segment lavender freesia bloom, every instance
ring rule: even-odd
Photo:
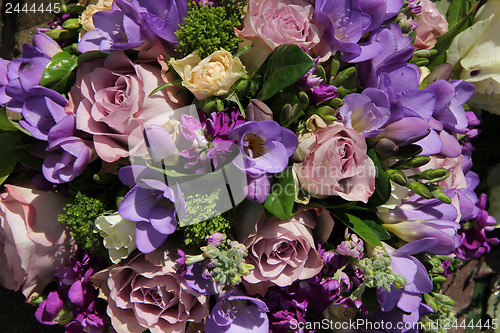
[[[24,102],[30,97],[30,90],[34,87],[39,86],[41,78],[49,59],[57,53],[62,51],[58,44],[49,37],[38,32],[33,38],[33,45],[23,44],[23,58],[16,59],[11,61],[0,59],[0,105],[6,105],[9,110],[20,113],[22,110]]]
[[[433,286],[426,269],[422,263],[412,256],[414,254],[425,252],[434,247],[437,242],[435,239],[424,239],[409,243],[395,250],[387,245],[384,246],[391,258],[391,268],[394,273],[402,275],[407,281],[403,289],[398,290],[393,286],[390,292],[382,288],[377,288],[377,295],[382,311],[387,312],[391,311],[396,307],[408,313],[412,313],[418,310],[421,304],[423,294],[432,291]]]
[[[236,140],[243,157],[243,166],[239,166],[249,175],[254,176],[258,176],[267,173],[277,173],[283,171],[288,164],[288,159],[296,150],[298,143],[297,136],[291,131],[281,126],[273,120],[265,120],[263,121],[251,121],[239,125],[229,132],[229,137]]]
[[[398,207],[387,212],[379,212],[378,216],[384,223],[384,227],[395,234],[400,238],[406,241],[410,242],[423,239],[431,239],[436,241],[433,245],[428,247],[428,252],[435,254],[451,254],[460,244],[460,238],[457,232],[461,225],[455,221],[458,215],[456,208],[452,205],[443,203],[436,199],[425,199],[414,193]]]
[[[384,50],[382,45],[375,41],[359,43],[364,34],[380,27],[384,20],[397,13],[403,4],[402,1],[390,1],[378,0],[369,2],[352,0],[344,1],[316,0],[314,17],[324,26],[325,30],[321,38],[320,47],[325,49],[329,48],[332,52],[341,51],[342,55],[342,60],[349,62],[359,62],[371,59]]]
[[[213,309],[205,324],[205,333],[243,333],[247,332],[258,333],[269,333],[269,320],[266,314],[269,310],[264,302],[258,299],[246,296],[230,295],[219,300]]]
[[[86,33],[82,38],[78,45],[80,52],[84,52],[94,50],[109,51],[116,50],[125,50],[135,48],[146,47],[151,44],[156,40],[160,40],[167,49],[173,49],[177,43],[177,38],[175,32],[182,20],[187,14],[187,2],[182,0],[171,0],[156,2],[153,0],[135,0],[131,1],[121,0],[114,0],[112,11],[100,11],[93,15],[93,23],[96,28]]]
[[[152,170],[144,166],[135,165],[121,168],[118,173],[120,179],[125,185],[133,187],[125,196],[119,207],[119,214],[125,219],[137,222],[136,227],[136,239],[137,247],[141,252],[148,253],[153,251],[163,244],[167,237],[175,231],[177,227],[176,216],[184,217],[186,207],[179,189],[173,190],[166,184],[163,173]]]
[[[343,100],[344,104],[339,110],[339,114],[343,122],[347,128],[352,128],[358,131],[366,138],[371,138],[377,135],[382,131],[381,127],[390,119],[390,102],[388,97],[383,91],[373,88],[367,88],[360,94],[355,93],[347,95]]]
[[[411,46],[412,38],[408,36],[403,36],[401,28],[396,23],[392,23],[387,26],[379,29],[371,33],[369,41],[373,43],[379,43],[384,49],[372,59],[362,62],[358,64],[358,76],[363,86],[368,87],[378,87],[380,73],[388,73],[406,65],[406,61],[410,59],[414,51],[414,47]]]

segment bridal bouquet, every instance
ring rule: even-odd
[[[58,13],[47,29],[39,29],[18,60],[0,60],[0,138],[2,162],[0,166],[0,283],[9,289],[22,290],[28,301],[37,306],[36,317],[43,324],[65,326],[66,332],[317,332],[322,331],[443,332],[456,323],[452,299],[441,292],[442,283],[464,262],[485,255],[498,240],[486,235],[497,223],[486,211],[486,195],[473,192],[480,179],[471,169],[472,139],[477,136],[480,121],[466,103],[475,92],[475,84],[452,75],[457,68],[445,62],[446,50],[464,51],[459,44],[450,48],[453,38],[471,25],[479,4],[468,0],[451,2],[446,20],[428,0],[242,0],[198,1],[101,0],[57,5]],[[496,329],[496,318],[473,325]]]

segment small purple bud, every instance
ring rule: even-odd
[[[251,103],[247,106],[246,111],[246,120],[249,121],[253,121],[272,120],[273,118],[273,113],[271,109],[263,102],[259,100],[255,99],[253,99]]]
[[[265,202],[270,192],[270,188],[271,186],[267,174],[262,174],[264,175],[254,177],[249,175],[247,177],[248,182],[247,191],[247,198],[252,201],[256,202],[261,203]]]
[[[167,163],[165,164],[171,165],[175,164],[179,158],[178,151],[172,138],[168,132],[164,129],[157,125],[149,125],[144,128],[144,136],[147,148],[150,156],[153,160],[158,161],[163,161]]]
[[[217,247],[221,246],[226,237],[224,234],[218,233],[214,233],[211,235],[206,237],[205,240],[206,240],[208,245],[212,245],[216,247]]]

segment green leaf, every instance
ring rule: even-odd
[[[6,132],[15,132],[19,131],[29,136],[32,134],[21,126],[17,122],[12,120],[8,117],[6,108],[4,108],[6,107],[0,108],[0,130]]]
[[[20,138],[20,136],[16,134],[6,133],[0,133],[0,147],[6,147],[6,149],[0,149],[0,184],[2,184],[7,178],[14,169],[17,163],[17,159],[10,153],[10,148],[16,145]]]
[[[389,177],[386,172],[382,166],[378,157],[374,149],[370,148],[367,153],[374,163],[376,170],[375,191],[369,199],[367,204],[370,206],[378,206],[384,204],[389,200],[391,193],[391,186]]]
[[[45,69],[41,80],[40,85],[54,90],[60,93],[64,93],[68,91],[74,83],[76,78],[76,69],[78,65],[78,58],[75,56],[67,52],[59,52],[51,58]]]
[[[2,158],[2,163],[0,163],[0,184],[3,184],[10,174],[14,169],[18,161],[14,158]]]
[[[373,246],[381,246],[382,244],[376,232],[365,222],[359,218],[353,215],[344,212],[336,211],[332,212],[335,217],[343,222],[347,226],[367,243]]]
[[[290,44],[285,44],[277,47],[266,60],[257,73],[263,77],[261,89],[257,97],[258,99],[263,101],[269,99],[281,90],[297,82],[302,77],[315,65],[315,61],[300,48],[296,45]]]
[[[448,28],[450,29],[464,17],[468,14],[474,1],[475,0],[455,0],[450,2],[446,15],[449,26]]]
[[[391,238],[390,234],[389,233],[385,228],[385,227],[375,221],[376,220],[370,219],[363,219],[364,223],[369,227],[372,229],[372,230],[376,235],[378,239],[383,240],[387,240]]]
[[[165,83],[157,87],[151,91],[151,93],[147,96],[151,96],[153,95],[159,91],[167,87],[173,86],[180,87],[181,85],[181,81],[177,82],[175,82]]]
[[[273,185],[274,190],[269,195],[264,204],[264,208],[280,220],[288,220],[293,215],[292,213],[295,197],[295,184],[291,168],[288,168],[275,176],[279,181]]]
[[[459,21],[451,28],[444,34],[436,37],[437,42],[434,48],[437,52],[438,51],[436,55],[429,58],[429,63],[428,67],[431,72],[434,69],[438,66],[445,62],[446,58],[446,52],[452,43],[453,39],[460,33],[470,26],[471,26],[479,2],[476,2],[471,11]]]

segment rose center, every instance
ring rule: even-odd
[[[253,133],[247,133],[243,140],[243,149],[246,155],[252,158],[257,158],[264,155],[267,151],[267,147],[265,145],[265,138],[257,134]]]

